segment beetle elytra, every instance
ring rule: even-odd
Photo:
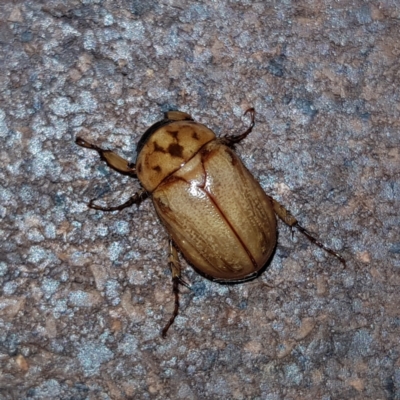
[[[103,149],[77,136],[76,143],[80,146],[97,151],[108,166],[119,172],[139,179],[142,189],[121,205],[113,207],[101,207],[90,201],[89,207],[104,211],[121,210],[134,204],[140,204],[146,197],[151,197],[158,215],[169,234],[169,252],[168,263],[171,270],[175,303],[173,314],[162,332],[164,337],[178,314],[179,306],[179,284],[188,285],[182,280],[177,248],[196,270],[207,278],[220,283],[237,283],[250,280],[259,275],[273,254],[277,242],[276,215],[291,228],[296,228],[312,242],[337,258],[345,266],[344,258],[314,238],[282,205],[266,194],[232,149],[234,145],[242,140],[252,131],[255,121],[255,109],[250,109],[245,112],[251,115],[251,125],[242,135],[217,137],[209,128],[194,121],[190,115],[179,111],[165,112],[165,118],[151,126],[144,134],[138,143],[136,164],[132,164],[111,151]]]

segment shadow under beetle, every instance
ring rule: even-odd
[[[80,146],[97,151],[103,161],[116,171],[139,179],[143,188],[121,205],[113,207],[101,207],[90,201],[88,207],[103,211],[119,211],[134,204],[140,204],[146,197],[151,197],[158,215],[169,234],[169,251],[168,264],[171,270],[175,303],[173,314],[162,331],[163,338],[179,313],[179,284],[188,285],[181,279],[181,269],[177,252],[177,248],[195,270],[210,280],[221,283],[239,283],[253,279],[261,273],[274,252],[277,240],[276,215],[289,226],[297,229],[315,244],[337,258],[345,266],[345,259],[312,236],[283,206],[264,192],[260,185],[242,163],[232,148],[251,132],[255,123],[255,110],[251,108],[246,111],[251,117],[251,125],[242,135],[217,137],[209,128],[194,121],[190,115],[179,111],[166,112],[164,119],[151,126],[138,141],[136,165],[131,163],[109,150],[105,150],[77,136],[76,143]]]

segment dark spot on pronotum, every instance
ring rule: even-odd
[[[170,130],[167,130],[168,133],[175,139],[177,139],[178,134],[178,130],[172,130],[174,131]]]
[[[193,131],[191,137],[196,140],[199,140],[199,136],[198,136],[196,131]]]
[[[174,157],[178,157],[182,158],[183,154],[183,147],[180,145],[176,143],[171,143],[168,148],[168,152]]]
[[[158,142],[154,142],[154,152],[160,152],[164,153],[166,152],[164,148],[161,146],[156,143]]]
[[[140,162],[137,166],[137,170],[140,174],[142,171],[142,165]]]
[[[155,165],[157,166],[152,167],[153,170],[159,173],[160,173],[162,169],[159,165]]]

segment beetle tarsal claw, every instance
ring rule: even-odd
[[[181,278],[179,276],[179,283],[184,286],[190,290],[192,290],[191,287],[191,285],[187,282]]]
[[[255,110],[254,108],[250,108],[245,111],[244,115],[247,115],[248,113],[252,114],[250,115],[251,119],[251,127],[254,127],[255,123]]]
[[[75,143],[80,146],[86,148],[92,149],[93,147],[94,146],[80,137],[78,137],[75,139]]]
[[[93,199],[89,201],[88,206],[89,208],[97,210],[101,210],[104,208],[100,206],[99,206],[95,204],[94,203],[95,199]]]

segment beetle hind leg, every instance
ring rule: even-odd
[[[346,263],[345,259],[336,252],[330,248],[325,245],[317,239],[310,234],[312,233],[309,232],[304,228],[296,222],[297,223],[293,226],[297,229],[302,233],[313,243],[330,254],[336,257],[343,265],[346,269]]]
[[[179,302],[179,283],[189,288],[189,286],[181,277],[181,267],[179,262],[178,255],[177,251],[173,243],[172,239],[169,239],[169,252],[168,263],[171,270],[172,276],[172,281],[173,285],[172,289],[174,296],[174,308],[173,313],[168,322],[162,331],[162,337],[166,337],[167,332],[170,327],[174,322],[177,316],[178,316],[180,303]]]
[[[286,224],[291,228],[295,228],[303,234],[313,243],[317,246],[324,250],[338,259],[342,263],[345,268],[346,266],[346,262],[344,258],[332,249],[328,247],[317,239],[314,236],[298,223],[297,219],[283,206],[278,202],[272,198],[271,199],[274,211],[279,218]]]

